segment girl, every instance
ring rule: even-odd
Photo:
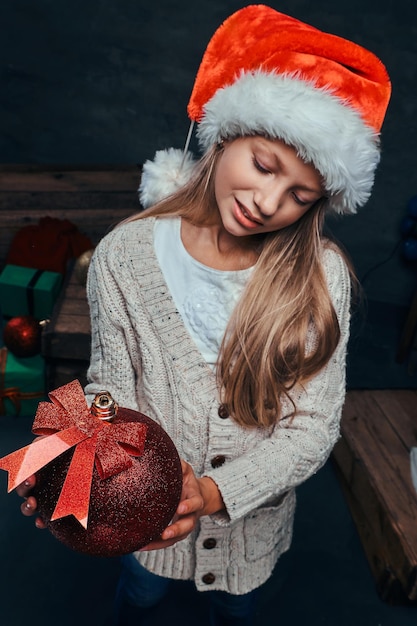
[[[323,466],[338,437],[345,390],[345,358],[349,327],[350,277],[346,261],[338,248],[323,237],[323,222],[327,212],[352,213],[368,199],[379,157],[378,136],[390,95],[390,84],[385,68],[373,54],[351,42],[323,32],[265,6],[247,6],[230,17],[213,36],[203,58],[188,107],[189,118],[198,124],[198,137],[205,156],[195,165],[189,155],[170,149],[145,164],[140,190],[144,210],[111,232],[99,243],[90,266],[88,289],[92,327],[92,353],[86,394],[90,400],[102,388],[108,389],[120,405],[141,411],[160,423],[175,442],[183,460],[184,488],[175,518],[159,539],[139,552],[124,558],[117,599],[117,624],[143,624],[149,611],[165,594],[169,579],[192,579],[198,590],[210,592],[212,624],[251,624],[254,592],[268,579],[280,555],[290,547],[295,503],[295,488]],[[37,503],[29,496],[24,513],[34,513]]]

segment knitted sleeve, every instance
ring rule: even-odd
[[[345,365],[350,315],[350,279],[348,270],[342,257],[332,249],[324,252],[324,267],[331,296],[339,321],[341,336],[338,346],[326,366],[304,388],[292,396],[298,411],[293,421],[284,417],[274,428],[269,437],[242,456],[206,473],[216,482],[226,506],[227,515],[220,514],[211,517],[218,523],[225,524],[240,518],[254,509],[278,498],[310,477],[324,464],[339,436],[340,419],[345,396]]]
[[[137,350],[137,344],[133,331],[123,290],[123,267],[125,263],[124,246],[119,238],[105,237],[97,247],[90,264],[87,285],[87,294],[90,308],[91,328],[91,357],[87,377],[89,382],[85,389],[87,401],[91,402],[95,394],[103,390],[109,391],[121,406],[137,410],[136,380],[140,374],[141,360]]]

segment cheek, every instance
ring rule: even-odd
[[[303,217],[303,216],[309,209],[293,207],[293,206],[286,210],[280,211],[276,214],[276,223],[279,228],[284,228],[293,224]]]
[[[242,162],[242,159],[232,151],[227,151],[222,154],[217,166],[215,177],[215,183],[219,188],[224,189],[239,186],[240,182],[239,182],[242,177],[242,173],[246,171]]]
[[[214,184],[215,195],[217,199],[218,198],[227,192],[228,188],[230,188],[230,175],[227,166],[223,165],[217,168],[215,175]]]

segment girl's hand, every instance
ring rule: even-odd
[[[216,485],[212,479],[208,477],[197,478],[191,466],[186,461],[181,461],[183,473],[183,485],[181,499],[172,522],[163,532],[160,538],[152,542],[140,550],[147,551],[166,548],[187,537],[195,528],[199,519],[203,515],[207,515],[212,514],[223,509],[224,505],[219,491]]]
[[[36,483],[36,479],[34,475],[32,475],[16,488],[17,494],[25,499],[20,508],[23,515],[26,516],[32,516],[36,514],[37,510],[37,503],[35,497],[29,494],[32,490]],[[42,529],[46,527],[45,523],[39,518],[41,517],[36,517],[35,521],[35,525],[37,528]]]

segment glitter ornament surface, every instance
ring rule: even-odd
[[[182,485],[182,474],[180,461],[175,446],[163,429],[148,417],[134,411],[121,408],[112,423],[140,422],[147,426],[145,448],[142,456],[132,459],[133,463],[130,468],[103,480],[94,466],[90,498],[90,509],[87,530],[71,515],[51,522],[51,517],[68,470],[73,451],[66,452],[37,473],[37,484],[34,494],[37,499],[39,513],[53,535],[64,544],[77,551],[99,556],[115,556],[128,553],[141,548],[160,536],[171,520],[179,503]]]
[[[41,326],[39,322],[31,316],[18,316],[10,319],[6,324],[3,331],[3,338],[4,344],[16,357],[21,358],[34,356],[40,352],[41,344]]]
[[[100,417],[88,408],[79,381],[74,381],[48,394],[53,402],[40,402],[33,425],[33,433],[44,436],[37,439],[31,444],[0,459],[0,468],[9,472],[9,492],[36,471],[36,485],[32,492],[37,500],[38,512],[52,534],[65,545],[76,551],[98,556],[109,557],[130,553],[157,539],[172,520],[180,500],[182,485],[182,471],[180,458],[173,442],[163,428],[150,418],[136,411],[117,407],[117,414],[110,419]]]

